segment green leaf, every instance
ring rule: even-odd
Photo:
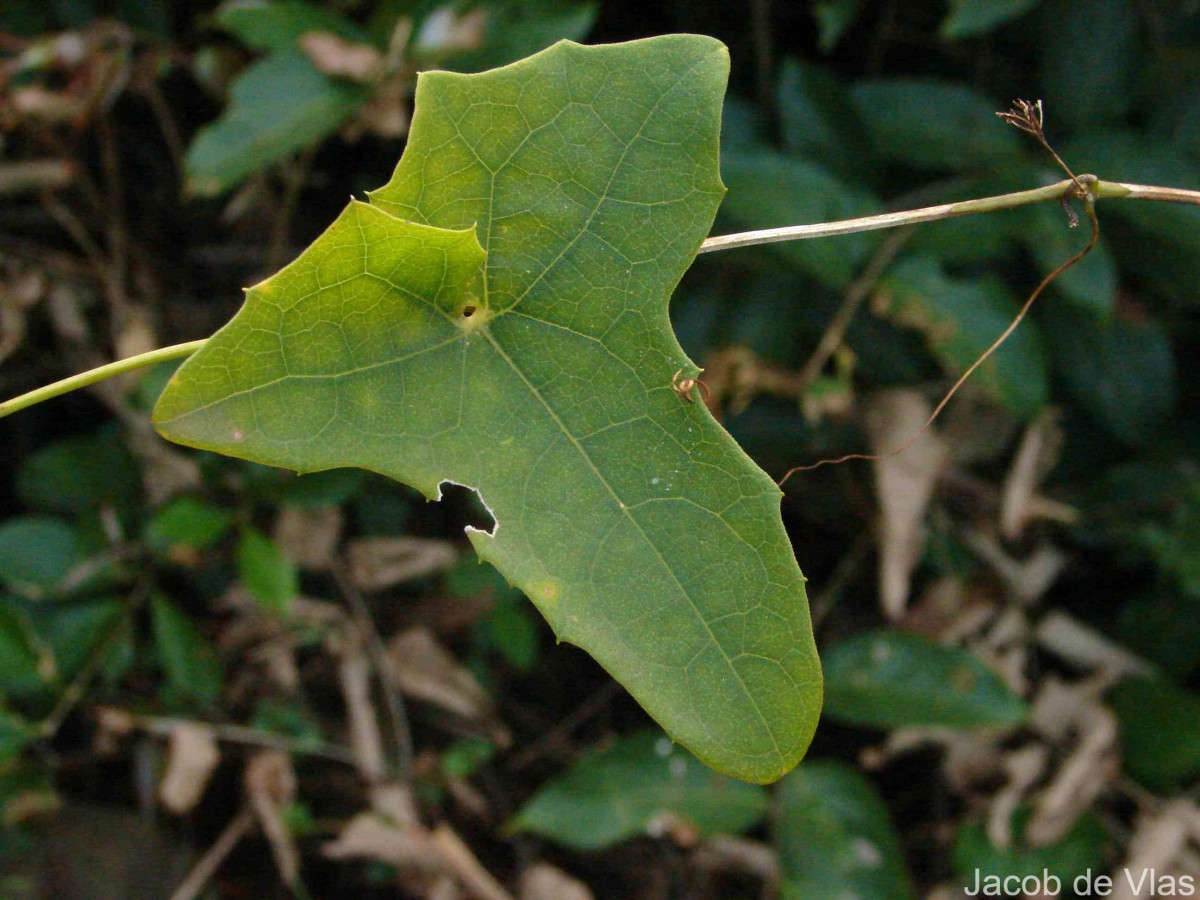
[[[1178,682],[1184,682],[1200,670],[1200,617],[1195,615],[1194,599],[1183,598],[1170,591],[1160,590],[1141,596],[1131,596],[1122,603],[1113,630],[1121,644],[1154,664],[1168,676]]]
[[[222,5],[216,14],[217,21],[246,45],[261,52],[276,52],[294,49],[300,37],[307,32],[330,32],[350,41],[365,41],[365,34],[349,20],[327,7],[298,0],[235,0]]]
[[[36,727],[18,715],[4,710],[0,710],[0,765],[19,755],[24,749],[36,741],[39,736]]]
[[[707,233],[722,194],[717,157],[720,111],[728,64],[725,48],[710,38],[682,35],[590,48],[564,42],[526,61],[481,75],[422,74],[408,147],[390,183],[364,203],[354,202],[299,260],[249,292],[245,309],[180,368],[155,409],[155,424],[171,440],[303,471],[355,465],[391,476],[434,498],[447,480],[477,489],[498,523],[494,533],[470,532],[475,549],[536,603],[560,637],[589,651],[679,740],[706,762],[751,781],[773,781],[796,764],[810,741],[820,707],[820,675],[800,572],[781,522],[778,487],[735,444],[699,402],[686,402],[671,388],[674,372],[696,372],[670,332],[666,301]]]
[[[214,196],[229,190],[248,175],[330,135],[367,100],[367,91],[359,85],[330,79],[317,70],[299,49],[291,49],[274,53],[248,67],[232,86],[229,106],[218,120],[202,128],[188,148],[185,163],[185,191],[198,196]]]
[[[290,737],[300,746],[317,748],[326,740],[319,723],[315,720],[311,712],[298,704],[267,700],[262,700],[256,707],[250,725],[256,729]]]
[[[205,707],[213,705],[220,697],[223,675],[220,660],[214,647],[195,627],[190,620],[171,603],[162,597],[154,597],[151,605],[153,632],[159,658],[166,676],[168,700],[187,705],[193,703]]]
[[[1090,132],[1066,144],[1061,151],[1079,171],[1093,172],[1108,180],[1176,187],[1195,190],[1200,188],[1200,166],[1176,146],[1154,135],[1112,129],[1105,131]],[[1110,215],[1125,220],[1147,235],[1185,249],[1193,256],[1200,254],[1200,208],[1184,204],[1135,202],[1099,203],[1098,210],[1102,223]],[[1170,267],[1173,260],[1155,260],[1159,266]]]
[[[1134,778],[1152,790],[1170,792],[1194,780],[1200,773],[1200,695],[1182,690],[1163,679],[1138,679],[1122,680],[1108,698],[1119,722],[1123,767]]]
[[[1098,320],[1107,320],[1115,308],[1117,285],[1116,265],[1105,237],[1102,233],[1093,249],[1078,263],[1058,276],[1052,284],[1055,292],[1060,294],[1076,308],[1089,314]],[[1059,267],[1078,251],[1086,237],[1076,232],[1069,231],[1062,210],[1051,204],[1037,204],[1029,208],[1031,225],[1021,231],[1021,236],[1043,274],[1047,275]]]
[[[1125,116],[1137,95],[1136,78],[1145,65],[1136,40],[1139,14],[1136,3],[1131,0],[1054,0],[1041,6],[1038,16],[1042,29],[1040,74],[1036,82],[1041,86],[1047,112],[1047,131],[1052,135],[1068,129],[1100,128]],[[1087,168],[1073,156],[1063,155],[1077,172],[1094,171],[1103,178],[1121,179],[1116,173]],[[1148,182],[1167,185],[1173,182]]]
[[[125,602],[115,599],[99,599],[83,603],[57,604],[52,607],[39,607],[35,612],[35,622],[38,632],[52,648],[59,681],[67,683],[82,669],[94,652],[98,651],[102,643],[108,645],[99,668],[110,681],[117,678],[131,665],[133,656],[132,635]]]
[[[879,211],[879,204],[866,192],[843,183],[820,166],[796,157],[765,149],[732,151],[722,159],[722,175],[729,188],[729,195],[722,210],[747,228],[758,229],[828,221],[874,214]],[[767,245],[761,250],[785,259],[823,283],[832,287],[843,287],[852,280],[878,240],[875,234],[859,233],[829,239],[780,242]]]
[[[881,281],[876,293],[879,305],[894,322],[918,329],[925,337],[932,351],[951,372],[957,375],[973,364],[1014,319],[1020,309],[1000,279],[989,276],[968,279],[949,277],[935,260],[927,257],[914,257],[899,261]],[[1026,319],[1006,341],[972,376],[973,381],[983,387],[999,402],[1025,419],[1035,414],[1049,399],[1049,384],[1042,344],[1036,324]]]
[[[826,715],[839,721],[879,728],[923,725],[953,728],[1010,727],[1021,723],[1026,713],[1025,703],[1001,679],[972,654],[961,648],[941,645],[915,634],[882,631],[860,634],[835,645],[825,652]]]
[[[65,577],[72,567],[82,560],[83,554],[76,531],[64,522],[55,518],[40,516],[19,516],[8,519],[0,527],[0,583],[6,583],[10,590],[34,599],[39,599],[51,592]]]
[[[879,156],[920,168],[957,171],[991,168],[1004,159],[1021,155],[1019,136],[1014,129],[1004,127],[994,113],[1002,107],[963,85],[943,81],[898,78],[861,81],[851,89],[862,120],[873,139],[875,151]]]
[[[1176,372],[1171,342],[1164,327],[1154,319],[1118,317],[1104,323],[1066,308],[1048,307],[1043,313],[1043,319],[1054,334],[1052,361],[1067,390],[1081,407],[1089,412],[1104,429],[1126,445],[1145,445],[1156,438],[1156,428],[1171,414],[1176,402]]]
[[[43,691],[47,685],[47,676],[54,676],[53,658],[48,654],[35,635],[27,616],[12,603],[0,601],[0,695],[8,698],[21,699],[28,698]]]
[[[1092,813],[1085,812],[1066,835],[1055,843],[1042,846],[1030,846],[1025,842],[1024,831],[1030,814],[1027,809],[1021,809],[1014,815],[1012,845],[1006,848],[993,846],[983,825],[972,823],[961,826],[953,852],[954,862],[961,884],[976,891],[976,872],[981,887],[988,886],[987,877],[998,878],[1002,888],[1004,878],[1044,877],[1048,873],[1062,880],[1058,890],[1046,891],[1051,896],[1069,894],[1076,878],[1091,872],[1103,872],[1107,839],[1105,829]],[[979,890],[978,894],[984,896],[1003,896],[1002,891]],[[1086,890],[1079,896],[1092,896]]]
[[[237,569],[239,577],[256,600],[268,611],[283,616],[289,612],[292,601],[298,593],[298,571],[295,564],[284,557],[270,539],[254,528],[246,527],[242,531],[236,554]]]
[[[219,539],[231,525],[231,517],[229,513],[211,504],[193,497],[181,497],[170,502],[158,510],[145,529],[145,537],[148,544],[159,553],[170,555],[181,550],[192,552],[203,550]]]
[[[167,6],[167,0],[116,0],[115,9],[117,18],[138,32],[147,33],[165,41],[171,39],[171,16]]]
[[[1182,593],[1194,600],[1200,600],[1200,485],[1193,481],[1173,505],[1170,521],[1163,523],[1146,523],[1138,532],[1137,539],[1149,552],[1159,570],[1173,578]]]
[[[787,57],[781,66],[777,82],[776,99],[784,141],[791,150],[826,167],[840,178],[852,182],[865,182],[876,167],[870,165],[870,141],[848,88],[829,70],[821,66]]]
[[[835,49],[860,12],[861,0],[816,0],[813,5],[813,13],[818,29],[818,46],[821,53],[828,54]]]
[[[277,470],[258,469],[259,473],[266,476],[262,481],[253,485],[254,493],[278,505],[288,504],[306,508],[317,508],[341,505],[348,502],[363,486],[367,479],[367,473],[352,469],[330,470],[298,476]]]
[[[320,5],[294,0],[235,0],[220,7],[216,20],[250,47],[270,54],[242,72],[231,88],[229,105],[220,118],[200,131],[187,151],[185,190],[202,197],[224,193],[252,173],[330,135],[365,103],[370,93],[364,87],[322,75],[298,47],[299,37],[308,32],[329,32],[350,41],[366,41],[365,33],[343,16]]]
[[[530,669],[537,661],[540,637],[535,615],[526,598],[518,591],[508,591],[497,596],[490,614],[479,622],[476,631],[476,641],[483,646],[492,646],[515,668],[522,671]]]
[[[0,30],[24,37],[34,37],[39,34],[55,30],[57,25],[52,12],[42,0],[7,0],[0,8]]]
[[[950,10],[943,21],[940,29],[942,37],[948,40],[955,40],[982,34],[1023,15],[1038,4],[1041,0],[951,0]]]
[[[659,835],[678,825],[704,835],[741,832],[757,824],[768,805],[764,790],[709,771],[659,732],[642,732],[622,738],[607,749],[575,763],[567,772],[543,786],[509,824],[512,830],[534,832],[576,850],[598,850],[643,834]]]
[[[914,896],[898,837],[883,800],[862,773],[842,763],[824,760],[808,761],[781,782],[777,799],[778,808],[774,836],[782,871],[781,897],[799,900],[810,898],[859,898],[863,900],[903,900]]]
[[[469,778],[483,765],[492,759],[495,754],[496,748],[491,742],[475,739],[461,739],[456,741],[441,754],[440,765],[443,772],[449,778]]]
[[[62,513],[80,513],[107,505],[123,508],[136,503],[141,491],[140,473],[121,433],[115,429],[107,428],[93,434],[73,437],[47,446],[27,458],[18,473],[16,483],[18,494],[27,506],[42,511]]]

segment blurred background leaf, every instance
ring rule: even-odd
[[[664,835],[675,833],[694,836],[741,832],[755,825],[767,809],[764,789],[716,774],[660,732],[645,731],[622,738],[611,747],[579,761],[563,775],[543,786],[510,823],[512,829],[535,832],[576,849],[599,849],[640,834]]]
[[[858,635],[828,647],[823,657],[826,682],[826,715],[837,720],[881,728],[904,725],[930,725],[950,728],[1011,727],[1020,724],[1026,714],[1024,702],[974,656],[959,648],[939,645],[919,636],[897,632],[878,632]]]
[[[848,765],[826,760],[814,760],[783,779],[778,790],[774,835],[782,870],[781,896],[794,898],[855,896],[868,900],[901,900],[914,897],[899,840],[884,801],[861,773]]]

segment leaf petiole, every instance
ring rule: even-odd
[[[99,382],[109,378],[165,361],[187,357],[203,347],[207,338],[157,349],[113,362],[69,377],[0,403],[0,418],[58,396]]]

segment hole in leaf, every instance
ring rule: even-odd
[[[462,314],[463,318],[468,318],[472,316],[476,310],[476,306],[469,305],[464,307]]]
[[[453,511],[456,519],[465,522],[467,529],[484,532],[494,536],[497,525],[494,516],[479,492],[468,486],[444,480],[439,486],[439,502]]]

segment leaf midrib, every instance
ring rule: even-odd
[[[776,756],[781,762],[785,757],[767,718],[733,662],[733,658],[718,639],[709,622],[660,549],[633,515],[629,505],[623,502],[584,447],[546,399],[505,350],[487,326],[479,330],[493,350],[510,368],[575,449],[603,488],[653,553],[687,603],[694,617],[699,622],[744,696],[750,703],[760,724],[771,741]],[[516,312],[519,306],[590,230],[592,223],[609,198],[609,193],[621,173],[629,153],[663,102],[708,59],[698,59],[678,76],[672,84],[661,92],[634,133],[625,143],[609,178],[585,222],[560,251],[507,307],[492,313],[493,321],[510,312]],[[490,290],[492,259],[490,249],[496,178],[513,160],[515,152],[494,170],[484,166],[489,173],[488,210],[483,248],[486,254],[483,283],[485,309],[491,309]],[[464,136],[464,143],[481,164],[478,155]],[[521,316],[544,323],[543,319],[521,312]],[[616,358],[621,359],[598,339],[594,339]],[[612,248],[623,257],[623,252]]]
[[[658,546],[632,514],[631,509],[621,499],[590,455],[550,404],[506,351],[490,330],[485,328],[480,331],[494,351],[511,369],[575,449],[604,489],[617,505],[618,509],[635,528],[645,544],[650,548],[687,603],[694,617],[699,621],[713,646],[717,648],[723,661],[743,694],[749,701],[762,727],[771,741],[775,754],[781,762],[785,757],[764,713],[733,662],[733,658],[721,643],[689,591],[680,580]]]

